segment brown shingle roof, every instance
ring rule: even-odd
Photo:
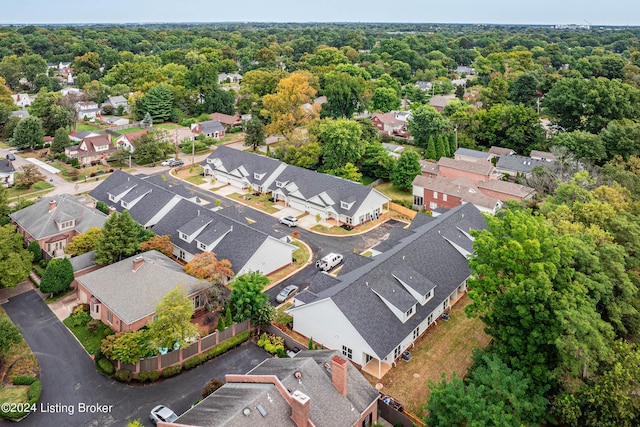
[[[491,163],[487,162],[473,162],[461,160],[457,160],[443,157],[438,162],[438,167],[447,167],[472,173],[484,175],[488,176],[492,174],[495,168]]]
[[[478,189],[485,189],[494,191],[520,198],[524,199],[532,196],[536,192],[533,188],[518,184],[506,181],[498,180],[491,180],[487,181],[482,181],[477,184]]]

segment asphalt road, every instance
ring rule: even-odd
[[[97,372],[93,362],[75,338],[57,318],[35,292],[31,291],[10,299],[3,307],[13,322],[21,328],[23,335],[39,362],[43,389],[37,412],[30,415],[20,423],[21,426],[36,427],[65,426],[124,426],[128,420],[140,419],[145,426],[152,426],[148,416],[151,409],[158,404],[165,404],[180,415],[188,409],[199,397],[206,382],[213,378],[223,379],[225,374],[244,374],[270,356],[254,344],[248,343],[198,367],[152,385],[126,385],[107,378]],[[108,408],[104,413],[81,412],[81,404],[102,406]],[[67,406],[58,406],[60,412],[52,413],[57,404]],[[12,425],[7,421],[0,421],[1,424]],[[41,412],[47,409],[51,412]]]

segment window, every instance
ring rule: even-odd
[[[130,208],[129,207],[129,204],[127,202],[123,201],[121,201],[121,206],[126,209]]]
[[[342,354],[348,358],[348,359],[352,359],[352,349],[349,348],[343,345],[342,348]]]
[[[365,417],[362,422],[362,427],[368,427],[372,425],[372,413],[369,413],[368,416]]]
[[[204,251],[205,249],[206,251],[206,245],[203,243],[199,242],[198,244],[198,248]]]
[[[424,202],[424,198],[421,196],[414,196],[414,199],[413,204],[417,206],[423,206]]]
[[[439,192],[435,191],[433,193],[433,197],[436,201],[438,198],[438,193]]]
[[[188,236],[184,233],[180,232],[180,237],[181,239],[186,241],[188,240]]]
[[[107,311],[107,320],[109,323],[113,323],[113,316],[111,311]]]
[[[431,210],[437,209],[438,206],[437,203],[433,202],[431,202],[430,201],[429,206]]]
[[[341,208],[344,209],[349,209],[350,207],[348,203],[341,201]]]
[[[446,309],[449,305],[449,299],[447,298],[443,303],[443,310]]]
[[[414,307],[412,306],[405,314],[406,317],[408,317],[412,315],[414,311]]]
[[[445,201],[447,201],[447,194],[443,194],[442,196],[442,200]]]
[[[278,188],[284,187],[284,183],[280,181],[277,181],[276,179],[276,187],[280,187]]]
[[[179,254],[178,257],[183,260],[186,260],[186,255],[185,251],[181,250],[179,250]]]
[[[425,302],[429,300],[433,297],[433,289],[429,291],[425,296]]]
[[[418,326],[413,332],[413,339],[414,341],[418,338],[420,333],[419,328]]]
[[[204,307],[206,303],[206,298],[204,294],[197,294],[193,299],[193,306],[194,310],[200,308]]]
[[[427,323],[430,325],[433,321],[433,314],[430,314],[427,319]]]
[[[400,356],[401,352],[401,347],[399,346],[394,349],[394,360],[398,358]]]

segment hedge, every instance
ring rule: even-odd
[[[160,373],[157,371],[140,371],[137,376],[137,380],[141,382],[149,381],[150,382],[156,381],[160,376]]]
[[[130,370],[122,369],[115,372],[115,378],[120,381],[125,382],[130,382],[132,379],[132,373]]]
[[[25,407],[28,409],[33,406],[36,405],[40,397],[42,389],[42,386],[40,381],[32,377],[29,377],[35,379],[31,383],[27,392],[27,396],[28,402],[26,402]],[[18,419],[28,415],[31,411],[15,412],[6,412],[0,409],[0,416],[9,419]],[[20,376],[16,378],[27,377],[29,376]],[[22,381],[27,381],[23,378]]]
[[[32,385],[36,380],[37,382],[37,378],[32,376],[26,375],[20,375],[15,377],[13,381],[13,385]]]
[[[98,368],[98,370],[108,376],[110,376],[114,374],[115,370],[114,366],[111,361],[104,357],[103,357],[96,360],[96,364]]]
[[[162,376],[166,378],[173,376],[181,372],[182,368],[182,366],[178,364],[179,365],[174,365],[163,369],[162,372]]]

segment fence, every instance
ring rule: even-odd
[[[416,216],[417,212],[413,210],[393,202],[389,202],[389,209],[395,211],[412,219]]]
[[[229,339],[242,332],[249,330],[251,326],[249,320],[242,322],[233,324],[222,332],[217,331],[202,338],[198,337],[198,341],[188,346],[167,353],[162,355],[141,359],[135,364],[126,364],[116,360],[116,370],[125,369],[131,371],[135,377],[142,371],[156,371],[160,372],[167,367],[179,364],[183,364],[187,359],[205,352],[217,345]]]
[[[424,427],[424,421],[413,414],[407,412],[403,409],[397,409],[386,403],[382,397],[381,397],[378,403],[378,409],[380,417],[395,426],[400,425],[404,427],[408,427],[417,426]]]
[[[309,343],[301,343],[295,340],[279,328],[275,326],[270,324],[263,327],[264,332],[269,333],[267,334],[275,335],[284,339],[285,345],[287,348],[292,349],[295,347],[297,347],[302,350],[306,349]]]

